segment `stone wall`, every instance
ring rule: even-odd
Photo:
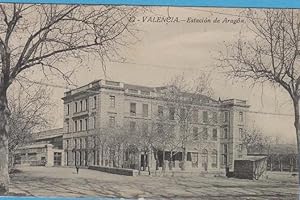
[[[119,168],[108,167],[94,166],[89,166],[88,169],[96,170],[98,171],[105,172],[109,173],[122,175],[129,176],[137,176],[138,174],[138,170],[127,169]]]

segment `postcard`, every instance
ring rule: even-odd
[[[298,199],[300,124],[299,106],[300,94],[300,11],[296,9],[274,9],[150,6],[37,4],[17,4],[1,3],[0,9],[0,196],[113,198],[125,199]]]

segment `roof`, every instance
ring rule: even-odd
[[[49,139],[62,136],[63,134],[63,128],[59,128],[55,129],[52,129],[48,130],[35,133],[33,135],[34,140]]]
[[[34,144],[22,146],[17,148],[18,150],[25,149],[41,148],[44,148],[48,145],[50,145],[46,143],[42,143],[40,144]]]
[[[151,92],[149,91],[154,91],[154,88],[152,87],[143,86],[130,84],[124,84],[124,88],[127,89],[138,90],[147,91]]]
[[[257,161],[267,158],[267,156],[246,156],[241,158],[235,159],[237,160],[252,161]]]

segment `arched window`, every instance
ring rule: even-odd
[[[218,163],[218,158],[217,153],[218,155],[217,150],[214,149],[212,152],[211,156],[212,164],[212,168],[216,168]]]
[[[205,148],[204,150],[203,148],[201,157],[202,159],[201,158],[202,163],[202,167],[206,170],[204,171],[207,171],[208,163],[208,152]]]

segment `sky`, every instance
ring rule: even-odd
[[[163,85],[174,76],[184,73],[187,79],[192,79],[205,72],[210,72],[212,87],[214,90],[214,97],[218,99],[234,98],[246,100],[250,106],[250,110],[256,113],[249,113],[249,124],[254,124],[262,130],[266,135],[273,136],[279,136],[283,142],[295,143],[295,131],[293,126],[292,105],[288,97],[287,93],[279,88],[274,88],[268,85],[251,87],[250,83],[227,79],[224,74],[220,69],[215,69],[218,63],[217,59],[220,52],[225,50],[225,44],[229,44],[235,42],[239,36],[240,31],[245,28],[246,19],[237,15],[243,10],[238,9],[212,8],[153,7],[150,12],[141,15],[136,18],[139,22],[137,24],[140,31],[137,35],[139,41],[127,48],[121,50],[121,54],[127,59],[124,63],[114,62],[106,62],[106,70],[104,74],[100,59],[87,59],[77,67],[77,71],[72,75],[72,81],[79,86],[86,84],[94,80],[104,78],[134,84],[149,86],[159,86]],[[53,93],[52,98],[57,104],[51,116],[53,119],[53,128],[62,127],[63,121],[63,103],[61,99],[63,97],[65,90],[61,88],[53,88]],[[185,20],[178,23],[165,23],[153,22],[155,19],[148,21],[150,17],[158,17],[160,16],[170,16],[179,20],[196,19],[200,22],[205,19],[210,20],[210,23],[189,23]],[[61,80],[47,80],[48,83],[55,83],[63,86],[67,84]],[[228,20],[239,20],[240,23],[228,23]],[[35,75],[32,79],[41,80],[39,75]],[[220,21],[217,23],[213,23],[216,18]],[[288,115],[280,115],[281,112]],[[54,112],[55,117],[52,117]]]

